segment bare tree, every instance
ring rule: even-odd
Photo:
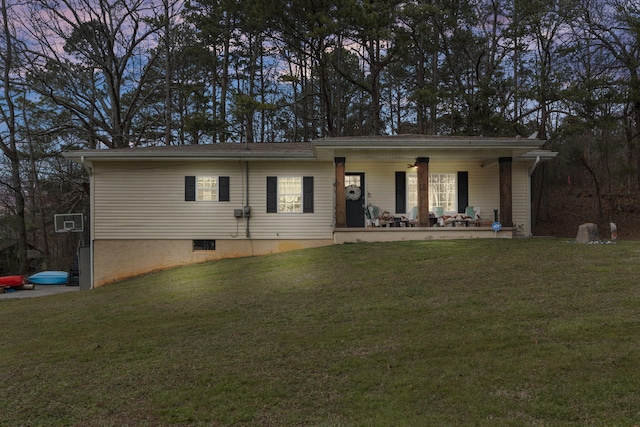
[[[33,87],[41,96],[49,98],[72,113],[79,127],[88,134],[88,140],[98,142],[109,148],[120,148],[138,144],[143,135],[131,133],[137,115],[156,91],[161,91],[165,83],[162,77],[153,72],[158,53],[155,36],[165,27],[165,20],[149,19],[155,15],[154,2],[145,0],[117,0],[96,2],[89,0],[33,0],[29,14],[25,19],[25,30],[29,31],[33,40],[31,52],[34,56],[36,68],[31,74]]]
[[[365,134],[379,135],[385,133],[386,126],[382,118],[383,101],[382,94],[382,75],[393,62],[397,60],[397,50],[400,46],[396,39],[399,31],[396,16],[399,10],[399,2],[395,0],[386,0],[377,2],[363,2],[355,1],[347,5],[347,10],[351,11],[351,15],[341,18],[345,24],[341,30],[345,37],[345,42],[351,52],[357,54],[361,61],[360,75],[356,78],[340,64],[334,64],[338,72],[348,81],[366,93],[369,100],[369,110],[366,114],[371,122],[366,125]]]
[[[615,63],[611,65],[611,69],[614,73],[615,77],[611,83],[626,88],[627,97],[625,101],[623,120],[626,136],[626,143],[628,158],[635,163],[634,167],[636,171],[640,170],[640,6],[635,2],[616,0],[612,2],[599,0],[584,0],[582,14],[585,26],[593,38],[596,48],[605,52],[615,59]],[[636,180],[635,187],[640,189],[640,173],[636,172]]]

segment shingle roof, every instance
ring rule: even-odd
[[[398,150],[435,149],[446,150],[458,148],[502,148],[511,147],[523,152],[539,148],[545,142],[537,139],[521,138],[497,138],[412,135],[396,135],[391,136],[340,137],[319,139],[312,142],[254,143],[225,143],[166,146],[139,147],[120,149],[88,150],[73,151],[64,153],[65,157],[77,160],[86,159],[120,160],[131,159],[201,158],[208,157],[223,159],[312,159],[317,158],[318,150],[327,153],[337,149],[358,150],[365,148],[372,150]]]
[[[81,157],[92,158],[133,158],[144,157],[148,158],[185,157],[212,157],[273,158],[281,157],[292,158],[313,158],[313,146],[309,143],[254,143],[250,144],[236,143],[216,143],[214,144],[203,144],[168,146],[139,147],[119,149],[91,150],[81,150],[64,153],[65,157],[77,159]]]

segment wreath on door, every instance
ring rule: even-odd
[[[346,198],[350,200],[355,201],[359,199],[361,195],[361,188],[356,185],[350,185],[346,187]]]

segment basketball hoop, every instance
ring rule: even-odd
[[[55,214],[54,219],[55,233],[69,233],[73,232],[80,233],[84,231],[84,223],[83,219],[84,215],[81,213],[71,213],[67,214]]]

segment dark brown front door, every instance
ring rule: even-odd
[[[364,212],[365,206],[365,186],[364,173],[345,173],[345,186],[346,208],[346,221],[347,227],[365,227],[365,216]]]

